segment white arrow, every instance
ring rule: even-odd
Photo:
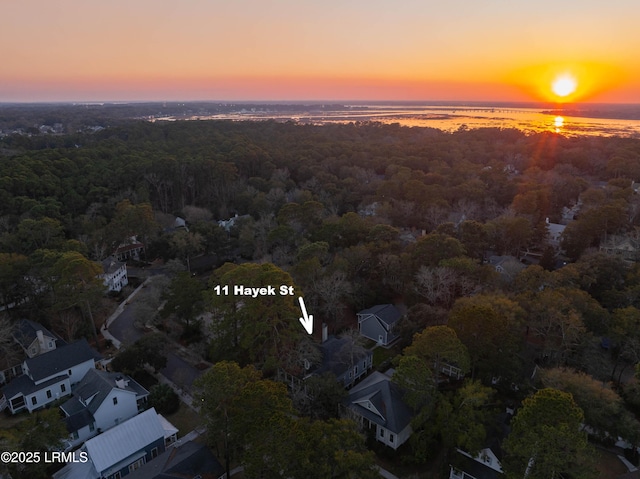
[[[313,315],[308,315],[304,302],[303,298],[299,296],[299,301],[303,317],[298,318],[308,334],[312,334],[313,330]]]

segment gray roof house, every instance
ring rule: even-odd
[[[80,451],[85,453],[89,459],[85,462],[73,462],[69,463],[53,475],[54,479],[115,479],[124,477],[140,468],[148,462],[156,458],[176,441],[177,429],[156,412],[153,407],[136,416],[85,442]]]
[[[488,447],[483,449],[475,456],[473,456],[464,451],[458,449],[450,465],[450,470],[449,479],[500,479],[503,475],[502,466],[500,460],[491,448]]]
[[[356,346],[352,349],[351,340],[347,337],[338,338],[330,336],[319,346],[322,353],[322,362],[318,368],[312,373],[315,375],[321,375],[327,373],[331,373],[335,375],[337,379],[345,388],[349,388],[354,384],[362,377],[366,375],[372,367],[373,351]]]
[[[361,335],[374,341],[381,345],[385,346],[390,344],[398,337],[393,330],[395,326],[402,316],[401,312],[393,304],[382,304],[361,311],[357,314],[359,330]]]
[[[156,459],[144,465],[129,475],[129,479],[179,479],[200,477],[202,479],[221,479],[225,474],[224,468],[206,445],[189,441],[166,451]]]
[[[24,359],[34,357],[51,351],[60,345],[66,344],[62,339],[38,323],[23,318],[15,327],[12,334],[14,342],[10,349],[4,357],[0,358],[0,384],[4,384],[13,378],[22,375],[23,371],[22,367]]]
[[[27,356],[30,358],[52,351],[56,348],[58,340],[62,344],[66,343],[40,324],[29,320],[24,319],[18,323],[13,335],[14,339],[22,348]]]
[[[81,380],[89,370],[95,368],[95,361],[100,356],[88,345],[87,340],[83,339],[72,343],[61,346],[52,351],[33,358],[26,359],[22,366],[24,374],[14,379],[2,388],[3,395],[0,399],[0,411],[7,407],[13,414],[25,409],[30,412],[44,407],[48,404],[71,393],[71,386]]]
[[[90,438],[136,415],[144,408],[149,392],[134,380],[119,373],[111,373],[91,368],[82,379],[72,390],[73,396],[59,407],[65,414],[65,422],[71,437],[66,441],[69,450]]]
[[[363,425],[373,430],[377,440],[395,450],[409,438],[412,432],[410,422],[413,416],[411,409],[403,400],[403,392],[399,386],[393,382],[389,376],[376,371],[350,390],[346,405],[354,417]]]

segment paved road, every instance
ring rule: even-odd
[[[133,302],[136,298],[133,298],[130,305],[125,305],[120,315],[117,316],[109,325],[108,329],[110,333],[124,345],[129,345],[133,343],[144,335],[144,332],[134,326],[134,321],[135,317],[134,312]]]
[[[107,320],[108,327],[106,331],[102,330],[106,338],[110,336],[115,338],[114,344],[119,348],[121,345],[128,345],[133,343],[138,339],[142,337],[145,333],[134,326],[135,312],[134,303],[140,297],[136,294],[141,291],[143,287],[139,288],[122,303],[112,317]],[[167,366],[159,372],[180,390],[184,392],[190,393],[194,380],[203,373],[172,351],[167,352]]]
[[[159,372],[169,379],[180,388],[184,390],[191,391],[194,380],[202,374],[202,371],[197,369],[173,352],[170,352],[167,356],[167,366]]]

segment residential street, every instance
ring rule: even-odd
[[[117,348],[134,343],[138,339],[142,337],[145,333],[134,326],[134,306],[138,292],[144,287],[144,283],[134,291],[126,300],[122,302],[114,313],[106,322],[102,329],[102,333],[106,339],[110,339]],[[177,351],[181,346],[170,340],[167,355],[167,366],[159,372],[175,390],[180,393],[183,400],[190,395],[193,383],[203,372],[179,355]],[[183,351],[183,356],[187,356],[188,351]],[[190,405],[191,397],[186,402]]]

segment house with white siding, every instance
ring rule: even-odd
[[[25,360],[22,365],[23,375],[15,378],[2,388],[2,397],[0,397],[0,411],[7,407],[13,414],[25,410],[30,412],[44,407],[48,404],[60,398],[71,394],[71,387],[82,379],[89,370],[95,368],[95,361],[99,356],[89,345],[86,340],[82,339],[73,343],[64,345],[44,354]]]
[[[53,479],[119,479],[137,470],[150,461],[155,459],[176,442],[178,430],[152,408],[149,409],[86,441],[79,451],[86,454],[88,460],[84,462],[73,462],[69,463],[53,475]]]
[[[361,423],[364,427],[373,430],[376,440],[395,450],[401,445],[408,440],[412,433],[410,422],[413,416],[413,412],[403,400],[403,392],[399,386],[393,382],[389,376],[376,371],[350,390],[346,404],[351,416]]]
[[[65,415],[65,422],[70,436],[66,441],[68,450],[138,414],[145,406],[149,392],[134,380],[121,374],[92,369],[88,371],[84,378],[72,389],[72,397],[59,407]]]
[[[110,257],[102,261],[103,273],[99,276],[103,281],[109,292],[119,292],[128,284],[127,267],[125,262],[120,261],[119,262],[115,256],[110,256]]]
[[[53,351],[59,345],[67,344],[62,339],[43,326],[33,321],[23,319],[16,325],[12,335],[14,342],[12,349],[4,357],[0,358],[0,385],[9,382],[12,378],[20,376],[24,373],[22,368],[24,359],[33,357]]]

